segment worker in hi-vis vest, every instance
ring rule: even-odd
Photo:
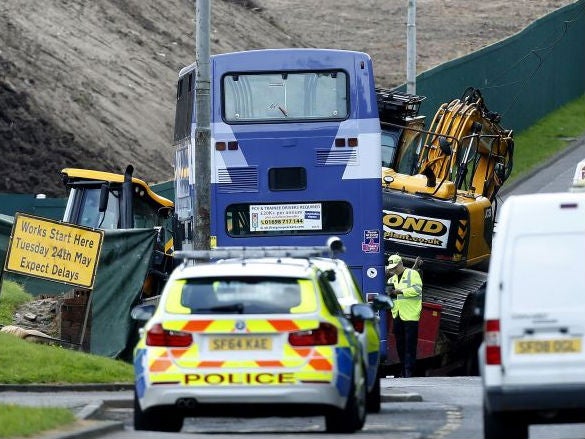
[[[419,272],[414,269],[405,268],[401,257],[397,254],[389,256],[385,274],[389,276],[387,290],[394,303],[392,308],[393,324],[393,331],[395,336],[397,352],[402,366],[402,377],[413,377],[415,367],[417,351],[418,328],[422,307],[422,282]]]

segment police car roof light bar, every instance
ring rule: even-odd
[[[247,258],[276,257],[276,258],[289,257],[305,258],[316,257],[329,257],[334,258],[338,254],[344,252],[345,248],[340,238],[336,236],[332,236],[328,238],[325,246],[262,246],[240,247],[218,247],[208,250],[193,250],[177,251],[172,254],[175,259],[182,259],[185,264],[188,261],[209,261],[214,259]]]
[[[276,257],[276,258],[289,257],[306,258],[324,256],[333,256],[331,248],[327,246],[306,246],[302,247],[288,246],[269,246],[267,247],[219,247],[209,250],[193,250],[177,251],[173,253],[173,257],[177,259],[182,259],[185,261],[207,261],[215,259],[221,259],[240,258],[244,259],[249,258]]]

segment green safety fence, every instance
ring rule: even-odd
[[[440,65],[417,76],[416,93],[428,97],[421,105],[421,112],[430,121],[441,104],[460,97],[468,86],[481,90],[489,110],[502,114],[502,127],[519,132],[533,125],[541,118],[563,105],[585,94],[585,0],[581,0],[538,19],[522,31],[508,38],[468,55]]]

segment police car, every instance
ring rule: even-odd
[[[142,305],[134,309],[132,314],[135,319],[146,321],[134,353],[135,391],[134,426],[136,430],[181,431],[184,417],[207,416],[324,416],[326,431],[331,432],[350,433],[362,428],[366,419],[367,371],[356,329],[375,319],[374,312],[368,303],[351,304],[349,320],[338,301],[332,286],[335,275],[333,271],[321,269],[306,256],[307,249],[302,250],[303,258],[286,249],[284,257],[274,258],[265,251],[260,258],[248,251],[244,255],[233,249],[209,251],[208,257],[224,259],[219,263],[193,263],[203,252],[183,252],[184,262],[172,272],[157,306]]]
[[[378,319],[368,319],[356,324],[356,334],[363,350],[367,380],[367,406],[368,412],[375,413],[379,412],[381,408],[381,395],[379,371],[380,361],[380,336]],[[334,292],[346,315],[350,315],[352,305],[359,303],[365,303],[361,290],[346,263],[340,259],[315,257],[310,259],[323,271],[333,270],[335,274],[331,282]]]

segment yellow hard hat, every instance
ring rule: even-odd
[[[387,268],[394,268],[400,264],[402,263],[402,258],[397,254],[392,254],[388,259],[388,263]]]

